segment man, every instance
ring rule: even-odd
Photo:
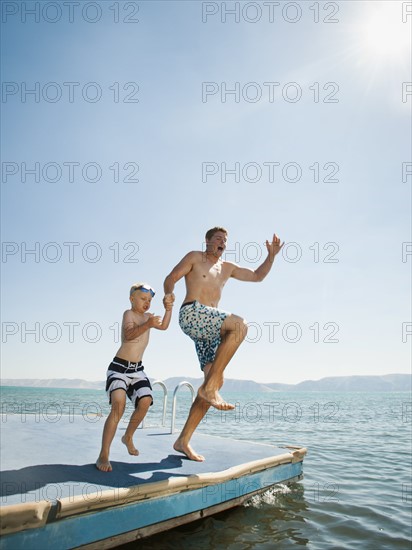
[[[227,237],[227,230],[221,227],[215,227],[206,232],[206,251],[190,251],[174,268],[164,281],[165,303],[170,303],[174,298],[173,292],[175,285],[181,278],[185,277],[186,287],[186,296],[179,312],[179,323],[184,333],[194,340],[201,368],[206,379],[199,389],[182,432],[174,445],[174,449],[185,454],[190,460],[203,461],[204,457],[195,452],[189,443],[193,433],[211,405],[223,411],[234,409],[233,405],[224,401],[218,392],[223,384],[223,374],[227,365],[247,334],[247,326],[244,319],[236,315],[217,309],[223,288],[229,278],[250,282],[260,282],[267,276],[277,255],[284,243],[280,244],[280,240],[275,234],[271,243],[266,241],[268,255],[264,262],[254,271],[220,259],[226,249]]]

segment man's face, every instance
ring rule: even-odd
[[[218,231],[208,240],[206,242],[206,252],[212,254],[216,257],[221,257],[226,248],[227,236],[224,232]]]

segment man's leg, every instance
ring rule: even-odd
[[[111,444],[117,429],[118,424],[124,412],[126,403],[126,391],[122,389],[116,389],[111,394],[111,411],[106,420],[103,431],[101,452],[96,462],[96,467],[102,471],[112,471],[112,467],[109,461],[109,453]]]
[[[189,443],[194,431],[207,412],[211,405],[221,410],[229,410],[234,409],[233,405],[224,402],[218,392],[223,384],[223,372],[232,357],[246,336],[247,332],[247,326],[243,318],[234,315],[229,315],[222,324],[221,331],[221,342],[216,352],[215,358],[213,362],[206,365],[204,369],[205,381],[203,385],[199,388],[197,396],[190,410],[188,418],[182,431],[174,446],[175,450],[182,452],[192,460],[203,461],[204,457],[195,452]],[[206,395],[207,399],[203,396]]]
[[[140,398],[137,405],[131,417],[125,433],[121,440],[126,446],[130,455],[138,456],[139,452],[135,447],[133,441],[133,436],[136,430],[145,416],[152,402],[152,398],[148,396]]]
[[[210,405],[221,410],[227,410],[234,409],[233,405],[224,402],[218,391],[223,385],[223,374],[226,367],[236,351],[246,336],[247,332],[247,326],[245,321],[240,317],[232,314],[227,317],[223,323],[221,329],[221,342],[216,352],[215,358],[207,375],[206,375],[204,384],[198,389],[198,396],[204,400]]]
[[[184,453],[189,459],[197,461],[203,461],[205,460],[204,456],[195,452],[189,443],[193,433],[207,412],[210,407],[210,405],[197,395],[192,405],[186,422],[181,433],[175,443],[173,447],[176,451]],[[209,363],[204,368],[205,380],[210,370],[213,363]]]

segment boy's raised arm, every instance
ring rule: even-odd
[[[165,310],[165,312],[160,326],[159,326],[154,327],[160,330],[166,330],[169,326],[172,314],[172,310],[173,306],[170,304],[165,305],[166,312]]]

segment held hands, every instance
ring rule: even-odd
[[[166,311],[170,311],[172,309],[175,299],[175,297],[173,293],[165,294],[165,295],[163,299],[163,304],[165,308]]]
[[[266,241],[266,246],[270,260],[273,261],[275,257],[284,245],[284,241],[281,245],[280,242],[280,238],[275,234],[274,233],[272,243],[267,240]]]

